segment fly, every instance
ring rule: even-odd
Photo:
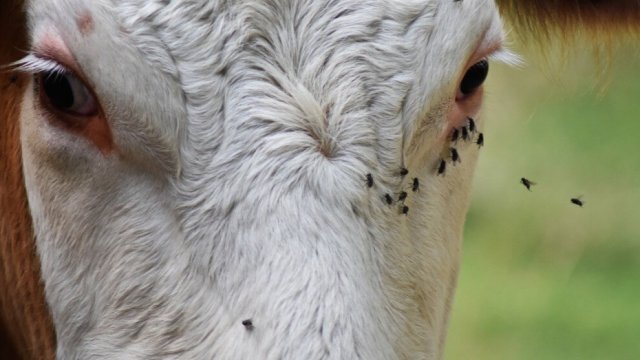
[[[536,183],[529,180],[525,178],[521,178],[521,181],[520,181],[530,192],[531,190],[531,186],[536,185]]]

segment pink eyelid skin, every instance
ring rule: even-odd
[[[34,55],[42,58],[49,59],[59,63],[72,71],[80,77],[83,78],[81,71],[69,49],[61,38],[53,33],[48,31],[35,41],[32,50]]]

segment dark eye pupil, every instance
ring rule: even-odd
[[[46,95],[54,107],[64,110],[70,108],[74,103],[74,98],[72,88],[70,82],[65,74],[56,74],[48,73],[43,76],[42,85]]]
[[[468,69],[460,85],[460,90],[462,94],[467,95],[471,93],[476,89],[482,85],[488,74],[489,64],[487,60],[481,60]]]

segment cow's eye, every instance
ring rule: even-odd
[[[468,95],[474,92],[478,88],[482,85],[488,74],[489,68],[489,64],[487,60],[483,59],[472,66],[468,69],[461,82],[459,90],[464,95]]]
[[[78,117],[84,117],[96,115],[98,112],[97,102],[89,89],[75,76],[69,72],[65,71],[60,72],[50,71],[46,71],[38,74],[39,88],[41,98],[45,101],[45,105],[61,113]]]

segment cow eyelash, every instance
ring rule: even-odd
[[[502,46],[500,49],[494,52],[488,56],[489,60],[505,64],[514,67],[522,67],[524,64],[522,57],[516,53]]]
[[[64,66],[53,60],[49,59],[33,54],[29,54],[23,58],[11,64],[15,71],[31,74],[35,75],[36,74],[47,72],[53,75],[61,75],[67,73],[68,71]]]

